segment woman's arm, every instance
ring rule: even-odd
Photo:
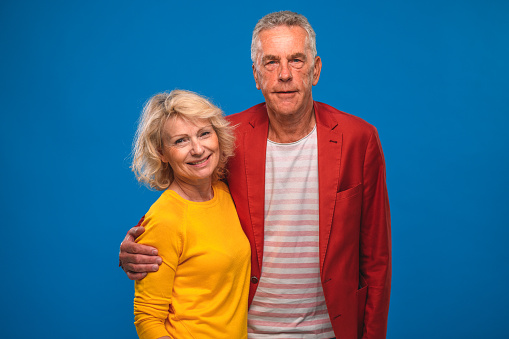
[[[179,242],[180,238],[176,229],[171,227],[163,217],[156,215],[147,219],[144,223],[146,231],[137,238],[138,243],[158,247],[163,262],[158,271],[147,275],[144,279],[135,282],[135,293],[134,304],[135,324],[138,334],[141,339],[168,337],[168,333],[165,327],[165,321],[167,320],[172,301],[172,292],[176,269],[178,264]]]

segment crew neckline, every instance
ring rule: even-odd
[[[176,192],[168,188],[165,192],[165,194],[167,194],[176,199],[187,204],[194,205],[198,205],[202,206],[213,205],[217,203],[218,199],[218,192],[217,185],[212,185],[212,187],[214,195],[212,199],[206,201],[202,201],[200,202],[188,200],[182,197]]]
[[[302,142],[311,136],[316,130],[316,122],[313,128],[307,135],[300,139],[296,141],[289,143],[281,143],[273,141],[267,138],[267,142],[272,144],[275,145],[279,145],[284,146],[289,145],[287,146],[294,145],[295,145],[301,142]]]

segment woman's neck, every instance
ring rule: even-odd
[[[214,196],[214,194],[211,183],[210,181],[204,183],[196,184],[191,184],[181,180],[175,177],[175,180],[170,184],[169,189],[175,191],[178,195],[187,200],[197,202],[202,202],[211,200]]]

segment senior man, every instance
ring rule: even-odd
[[[265,102],[228,117],[236,129],[236,154],[229,164],[228,183],[244,230],[250,242],[252,251],[252,273],[249,301],[248,327],[250,338],[385,338],[389,305],[391,270],[391,249],[389,204],[386,186],[384,157],[376,129],[361,119],[322,103],[313,101],[311,88],[318,83],[322,65],[316,51],[315,33],[305,17],[289,11],[267,14],[257,24],[253,33],[251,52],[256,87],[262,91]],[[121,245],[120,260],[130,279],[140,279],[148,272],[156,270],[160,260],[155,250],[132,242],[144,229],[139,227],[131,229]]]

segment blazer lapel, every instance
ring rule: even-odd
[[[317,128],[318,158],[319,186],[319,244],[320,266],[322,272],[330,234],[339,181],[339,174],[341,162],[342,150],[342,134],[336,120],[332,115],[325,111],[326,109],[315,102],[314,105]]]
[[[256,246],[256,250],[260,271],[262,263],[264,242],[264,214],[265,192],[265,171],[266,151],[268,131],[268,118],[264,104],[255,119],[249,121],[245,132],[243,148],[244,148],[247,188],[247,194],[252,227]]]

